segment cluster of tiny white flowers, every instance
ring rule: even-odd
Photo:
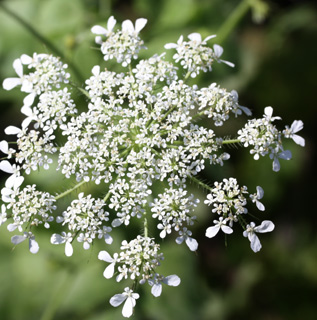
[[[257,186],[257,192],[253,194],[249,194],[246,186],[239,187],[236,178],[231,178],[227,179],[223,179],[221,183],[215,182],[214,187],[209,189],[211,192],[207,195],[207,199],[203,203],[213,206],[212,212],[220,215],[219,220],[214,220],[214,225],[207,228],[205,236],[212,239],[219,231],[221,229],[225,234],[229,234],[233,233],[233,223],[238,222],[244,229],[243,234],[244,236],[253,235],[249,239],[251,243],[251,248],[254,252],[258,252],[261,248],[260,241],[254,233],[254,229],[258,232],[268,232],[274,230],[274,224],[268,220],[265,221],[265,228],[260,229],[259,227],[254,228],[256,223],[252,222],[246,226],[245,216],[248,212],[246,206],[248,202],[247,198],[248,194],[252,202],[256,204],[257,208],[261,211],[265,210],[264,206],[260,201],[264,195],[263,189],[259,186]]]
[[[111,244],[113,240],[109,233],[113,229],[109,226],[105,225],[105,222],[109,221],[109,213],[102,208],[106,205],[102,199],[95,199],[91,197],[91,195],[84,197],[84,193],[80,193],[77,199],[72,201],[67,210],[63,212],[62,216],[57,216],[56,221],[64,226],[65,224],[69,230],[68,237],[75,238],[77,235],[77,241],[83,243],[83,249],[88,250],[93,241],[96,237],[103,238],[107,244]],[[53,234],[50,241],[54,244],[64,243],[65,231],[63,235]]]
[[[259,210],[265,210],[262,201],[264,190],[258,186],[254,194],[249,194],[246,186],[240,187],[233,177],[214,184],[213,188],[198,177],[206,166],[223,165],[231,156],[224,148],[229,143],[251,148],[254,159],[267,155],[273,159],[273,171],[281,169],[278,158],[291,159],[291,152],[283,149],[282,138],[290,138],[303,147],[306,141],[296,133],[304,127],[302,121],[296,120],[281,132],[272,123],[280,117],[273,117],[273,108],[267,107],[263,118],[250,120],[238,132],[237,139],[228,139],[217,135],[213,129],[204,127],[199,120],[210,117],[214,126],[222,126],[231,116],[252,115],[248,108],[239,105],[237,91],[230,92],[214,83],[202,88],[190,82],[201,72],[211,71],[214,62],[234,65],[220,58],[224,50],[215,43],[211,49],[206,43],[215,35],[203,39],[199,33],[191,33],[185,42],[182,35],[177,42],[165,44],[165,48],[176,50],[172,62],[166,61],[164,53],[138,61],[138,52],[145,47],[139,33],[146,25],[147,19],[137,19],[135,25],[129,20],[123,21],[121,29],[115,29],[116,20],[110,16],[106,28],[98,25],[92,28],[105,60],[113,59],[121,65],[113,71],[94,65],[91,76],[85,81],[85,87],[76,86],[84,94],[85,112],[78,113],[70,88],[68,67],[54,56],[46,54],[23,55],[12,63],[18,77],[4,79],[3,86],[6,91],[21,85],[21,91],[27,93],[21,111],[25,118],[20,127],[9,126],[4,130],[7,135],[16,136],[16,143],[0,140],[0,151],[3,155],[0,161],[0,170],[10,174],[1,191],[2,200],[0,218],[0,225],[7,224],[8,230],[21,232],[10,239],[14,246],[28,239],[30,252],[37,253],[40,247],[35,238],[35,229],[42,225],[47,229],[53,224],[57,231],[49,237],[52,244],[65,244],[65,256],[73,255],[73,241],[78,240],[86,251],[98,239],[109,245],[114,241],[109,232],[121,226],[129,227],[131,220],[142,224],[143,233],[131,241],[123,240],[119,253],[110,254],[102,249],[98,257],[109,264],[103,273],[106,279],[112,278],[116,274],[116,281],[132,281],[133,285],[110,299],[110,304],[116,307],[124,302],[122,315],[130,318],[139,295],[136,291],[139,284],[148,283],[154,296],[161,296],[162,284],[177,286],[181,283],[177,275],[164,276],[155,271],[164,258],[156,239],[164,239],[174,232],[176,244],[185,243],[192,252],[199,248],[191,230],[196,220],[194,213],[199,201],[188,189],[189,183],[198,185],[208,192],[205,204],[212,207],[211,213],[219,217],[206,231],[206,236],[210,238],[216,235],[220,229],[227,234],[233,233],[233,225],[236,221],[243,229],[243,236],[248,238],[255,253],[261,249],[261,243],[256,234],[272,231],[275,225],[266,219],[257,227],[254,222],[247,222],[247,202],[254,203]],[[76,185],[54,196],[31,185],[23,186],[24,174],[29,175],[33,170],[53,169],[53,161],[60,173]],[[58,212],[58,200],[77,192],[63,212]],[[94,183],[95,196],[77,190],[90,182]],[[154,224],[153,238],[148,237],[149,229]]]
[[[273,123],[273,121],[282,119],[279,117],[273,117],[273,107],[266,107],[263,118],[249,120],[245,127],[238,131],[238,138],[245,147],[252,146],[250,153],[254,155],[254,159],[257,160],[262,156],[269,154],[269,156],[273,161],[273,170],[279,172],[280,168],[279,158],[286,160],[290,160],[292,156],[291,152],[288,150],[284,150],[282,142],[282,135],[286,138],[292,138],[298,145],[304,146],[305,142],[303,138],[295,134],[295,133],[303,128],[303,124],[302,121],[295,120],[290,129],[287,125],[283,131],[279,131]]]

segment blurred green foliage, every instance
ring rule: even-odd
[[[199,32],[204,36],[215,33],[225,50],[224,58],[237,64],[235,69],[219,66],[210,74],[199,77],[201,86],[216,81],[227,88],[239,90],[240,104],[250,107],[256,117],[262,115],[265,106],[272,105],[276,114],[281,115],[284,122],[290,124],[295,119],[303,119],[305,126],[302,134],[306,139],[306,147],[301,149],[293,144],[289,146],[293,154],[293,160],[283,164],[278,175],[271,170],[271,160],[254,161],[246,151],[231,150],[233,162],[221,170],[207,169],[203,178],[210,180],[233,176],[252,190],[260,184],[265,191],[266,219],[272,219],[276,225],[275,233],[262,238],[263,248],[260,253],[255,254],[250,250],[248,241],[238,234],[227,238],[227,247],[223,236],[210,240],[203,236],[210,220],[207,209],[200,207],[197,214],[199,222],[193,231],[200,244],[197,255],[171,241],[162,242],[162,250],[165,254],[162,273],[179,275],[183,281],[178,288],[164,288],[162,296],[156,300],[150,294],[142,295],[136,306],[134,319],[151,320],[187,319],[210,320],[250,319],[269,320],[316,319],[317,273],[317,251],[315,195],[316,189],[314,179],[315,142],[317,51],[317,13],[315,1],[205,0],[165,0],[159,1],[137,0],[44,0],[11,0],[0,2],[21,17],[63,54],[65,60],[79,66],[82,78],[88,77],[93,65],[103,63],[101,54],[95,47],[90,29],[95,24],[105,25],[109,16],[114,15],[119,21],[144,17],[149,21],[142,34],[148,48],[144,56],[162,52],[164,43],[176,41],[180,34],[186,35],[192,32]],[[64,257],[62,248],[50,245],[45,230],[39,235],[40,251],[36,256],[30,254],[25,243],[12,250],[9,233],[3,226],[0,230],[0,320],[93,320],[122,319],[121,310],[110,306],[108,301],[120,288],[102,277],[104,264],[97,260],[97,252],[102,249],[101,244],[95,245],[91,251],[76,250],[72,258]],[[11,62],[23,53],[50,52],[50,48],[0,7],[0,81],[14,74]],[[8,92],[0,90],[1,109],[0,134],[7,125],[21,123],[20,109],[23,95],[14,90]],[[34,174],[32,178],[52,191],[61,187],[57,176],[48,173],[45,177]],[[240,121],[227,124],[233,135],[244,122]],[[117,243],[127,235],[117,233]],[[198,195],[203,198],[204,192],[198,189]],[[148,293],[148,288],[140,288]]]

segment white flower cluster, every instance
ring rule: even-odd
[[[126,240],[122,241],[120,254],[114,253],[113,257],[106,251],[99,252],[98,258],[110,264],[105,269],[103,274],[106,279],[109,279],[113,277],[116,272],[116,281],[119,282],[124,279],[129,279],[134,280],[139,279],[139,283],[142,284],[148,283],[151,287],[151,293],[156,297],[160,296],[162,291],[162,283],[171,286],[178,286],[180,283],[180,278],[175,275],[165,276],[156,273],[156,268],[160,265],[160,261],[164,259],[163,254],[159,252],[160,248],[159,244],[156,244],[153,238],[146,237],[139,235],[128,243]],[[125,293],[116,295],[109,300],[111,304],[116,307],[129,297],[131,298],[137,299],[140,295],[133,293],[132,289],[126,288]],[[128,317],[132,314],[135,301],[131,301],[127,300],[123,308],[122,314]]]
[[[266,107],[264,116],[260,119],[255,119],[249,120],[245,127],[238,131],[238,139],[242,142],[245,147],[251,146],[253,147],[249,152],[254,155],[254,159],[257,160],[262,156],[269,154],[270,158],[273,159],[273,170],[279,172],[280,168],[279,158],[286,160],[290,160],[292,156],[291,152],[288,150],[284,150],[282,143],[282,136],[293,139],[298,145],[305,146],[305,140],[301,137],[295,134],[304,127],[302,121],[295,120],[290,129],[287,125],[283,131],[284,132],[279,131],[273,123],[273,121],[281,119],[280,117],[273,117],[273,107]]]
[[[272,222],[267,220],[262,222],[261,226],[255,228],[255,223],[251,221],[250,225],[246,225],[245,219],[243,215],[248,213],[248,209],[245,207],[248,201],[246,197],[248,195],[252,202],[255,203],[259,210],[264,211],[265,207],[259,200],[263,198],[264,192],[262,188],[258,185],[256,194],[249,194],[246,186],[239,187],[237,180],[233,178],[225,179],[221,183],[215,182],[214,184],[214,188],[211,188],[211,193],[207,194],[207,198],[204,202],[208,205],[213,205],[212,212],[216,213],[220,216],[218,220],[214,220],[214,226],[208,227],[206,231],[206,237],[211,238],[215,236],[219,231],[221,229],[225,234],[229,234],[233,233],[233,223],[237,222],[244,227],[243,235],[248,237],[251,243],[251,248],[254,252],[258,252],[261,248],[261,244],[258,238],[255,234],[255,232],[266,232],[273,231],[274,225]]]
[[[200,180],[199,175],[207,166],[224,164],[231,156],[224,149],[227,143],[250,146],[255,159],[268,154],[274,160],[273,170],[279,169],[278,158],[290,159],[290,152],[283,149],[281,138],[290,138],[303,147],[305,140],[296,133],[304,127],[299,119],[281,132],[271,123],[279,117],[272,117],[272,107],[266,107],[264,118],[250,120],[238,133],[237,139],[227,139],[217,135],[213,129],[204,127],[200,121],[203,117],[211,118],[214,126],[221,126],[232,116],[251,115],[250,109],[239,105],[237,92],[224,89],[214,83],[202,88],[190,82],[201,72],[211,71],[214,62],[234,65],[220,58],[224,50],[216,43],[211,49],[206,42],[215,36],[210,36],[204,39],[197,33],[190,34],[185,42],[182,35],[176,44],[166,44],[164,48],[176,50],[173,63],[165,60],[165,53],[138,61],[138,53],[144,46],[139,34],[146,24],[146,19],[138,19],[134,26],[130,20],[123,21],[122,28],[115,30],[116,20],[110,16],[106,28],[96,25],[92,29],[106,61],[112,59],[121,65],[113,71],[94,66],[91,75],[85,82],[85,88],[78,86],[78,90],[84,94],[85,111],[79,114],[71,93],[67,67],[59,59],[47,54],[23,55],[12,63],[18,77],[5,79],[2,85],[6,91],[18,86],[27,94],[20,112],[26,116],[20,127],[8,126],[4,133],[18,137],[16,143],[0,140],[0,152],[4,155],[0,162],[0,170],[10,174],[1,191],[2,201],[0,217],[0,225],[6,224],[9,231],[20,231],[10,239],[15,246],[28,238],[30,252],[37,253],[39,249],[34,230],[41,225],[48,229],[52,223],[57,231],[50,236],[51,244],[65,244],[65,256],[73,255],[73,240],[82,243],[85,250],[89,249],[95,240],[103,240],[108,246],[114,241],[109,233],[120,226],[129,227],[131,220],[141,225],[142,233],[132,240],[123,240],[120,252],[112,255],[102,249],[98,258],[109,263],[103,274],[108,279],[116,275],[116,281],[133,281],[132,287],[126,287],[123,293],[114,295],[109,302],[116,307],[123,303],[123,316],[130,317],[139,295],[136,291],[139,284],[149,283],[153,296],[161,296],[162,284],[177,286],[181,282],[177,275],[164,276],[155,271],[163,257],[156,239],[165,238],[174,232],[176,244],[185,243],[192,252],[198,250],[198,242],[192,236],[192,227],[196,219],[194,213],[199,201],[188,189],[189,183],[202,187],[208,192],[205,204],[212,205],[212,213],[220,217],[205,231],[208,238],[215,236],[220,229],[227,234],[233,233],[233,223],[238,222],[244,230],[243,235],[250,240],[252,250],[256,252],[262,248],[256,233],[271,232],[275,225],[266,219],[257,227],[253,222],[247,223],[247,202],[253,202],[261,212],[265,207],[260,201],[264,193],[260,186],[255,194],[249,194],[246,187],[240,187],[234,178],[225,179],[212,187]],[[33,185],[22,186],[25,176],[35,170],[52,169],[54,160],[58,171],[76,185],[54,196]],[[67,208],[59,211],[59,200],[77,192]],[[94,195],[78,191],[80,187],[87,186],[89,182],[94,183]],[[148,237],[150,231],[154,238]]]

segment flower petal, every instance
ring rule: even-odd
[[[62,236],[58,234],[52,234],[50,241],[53,244],[61,244],[65,242],[65,238]]]
[[[113,262],[113,259],[107,251],[100,251],[98,255],[98,259],[101,260],[105,261],[110,263]]]
[[[22,82],[20,78],[14,77],[16,78],[10,77],[12,78],[7,78],[4,80],[2,85],[5,90],[10,90],[17,86],[22,84]]]
[[[109,279],[113,277],[114,273],[114,271],[115,263],[111,263],[108,267],[107,265],[107,269],[106,267],[103,273],[103,276],[107,279]]]
[[[195,238],[187,237],[186,242],[187,245],[191,251],[196,251],[198,247],[198,243],[197,240],[193,239]]]
[[[9,146],[7,141],[3,140],[0,142],[0,151],[6,154],[8,153]]]
[[[91,32],[94,34],[101,35],[105,35],[109,32],[106,31],[108,30],[103,27],[99,25],[95,25],[97,26],[93,26],[91,29]]]
[[[147,22],[147,19],[143,18],[140,18],[136,20],[135,25],[135,32],[138,34],[145,26]]]
[[[15,235],[11,237],[11,242],[16,245],[24,241],[25,239],[26,241],[26,237],[22,235]]]
[[[133,298],[129,297],[128,297],[125,302],[122,310],[122,314],[123,316],[128,318],[129,317],[133,314],[133,308],[135,304],[135,300]]]
[[[14,172],[13,169],[13,168],[9,161],[5,160],[4,160],[0,162],[0,170],[4,171],[4,172],[12,174]]]
[[[110,300],[110,304],[115,307],[119,306],[127,297],[126,295],[122,294],[117,294],[113,296]]]
[[[160,296],[162,291],[162,284],[160,283],[156,283],[152,286],[151,291],[152,295],[156,297]]]
[[[17,127],[13,126],[9,126],[4,130],[6,135],[16,135],[20,133],[21,131],[21,129]]]
[[[263,220],[265,221],[262,221],[261,225],[254,228],[255,231],[259,233],[263,233],[270,232],[274,230],[275,226],[272,221],[267,220]]]
[[[214,225],[216,226],[208,227],[206,230],[205,236],[209,238],[211,238],[215,236],[218,232],[220,228],[220,226],[218,225]]]
[[[30,238],[29,241],[29,249],[31,253],[36,254],[39,250],[39,246],[37,242],[34,238]]]
[[[225,225],[221,225],[221,229],[224,233],[229,234],[233,233],[233,229],[230,227]]]
[[[170,286],[178,286],[180,284],[181,280],[177,275],[172,275],[165,277],[165,279],[163,280],[163,284],[164,283]]]
[[[73,248],[71,243],[68,241],[66,241],[65,246],[65,255],[68,257],[72,256],[73,252]]]
[[[251,237],[251,241],[250,239],[251,245],[251,249],[255,252],[259,252],[262,247],[262,246],[259,239],[256,235],[256,234],[253,233]]]

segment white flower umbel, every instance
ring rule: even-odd
[[[115,307],[117,307],[120,305],[124,302],[124,303],[122,311],[122,315],[127,318],[132,316],[133,312],[133,308],[134,308],[136,304],[136,300],[140,297],[138,293],[134,293],[132,289],[126,287],[123,293],[114,295],[110,300],[110,304]]]
[[[265,220],[259,227],[249,220],[253,209],[264,210],[262,202],[264,191],[259,185],[251,195],[246,186],[239,186],[237,179],[230,177],[217,181],[202,181],[200,176],[206,168],[212,172],[217,165],[225,167],[230,158],[228,145],[250,147],[250,152],[255,160],[266,155],[272,159],[274,172],[280,170],[280,159],[290,160],[291,152],[283,147],[284,138],[288,138],[303,147],[306,140],[297,134],[303,127],[302,120],[296,120],[282,131],[278,128],[281,118],[273,115],[273,107],[266,107],[261,118],[249,119],[233,138],[227,138],[230,134],[223,125],[239,116],[251,116],[251,110],[240,105],[238,93],[234,90],[227,90],[214,82],[203,87],[193,80],[202,72],[212,71],[215,62],[233,67],[233,63],[223,60],[223,48],[215,43],[214,34],[205,38],[195,31],[186,37],[180,36],[176,43],[166,43],[165,48],[174,52],[173,59],[168,61],[166,52],[139,59],[140,50],[146,48],[140,34],[148,22],[142,17],[134,22],[126,20],[120,25],[112,15],[104,26],[96,25],[91,29],[105,61],[92,67],[90,77],[80,84],[72,80],[66,64],[51,54],[35,53],[31,56],[23,54],[12,63],[17,76],[4,79],[3,88],[7,90],[18,88],[25,93],[20,115],[14,121],[22,118],[21,123],[8,124],[4,131],[8,138],[0,141],[0,171],[8,176],[1,190],[1,203],[0,225],[5,225],[10,232],[19,231],[21,235],[14,235],[11,240],[15,245],[28,239],[31,253],[35,253],[40,249],[34,237],[38,228],[54,230],[50,236],[51,245],[62,245],[66,256],[73,255],[73,241],[77,240],[83,250],[91,250],[97,240],[108,249],[99,251],[98,258],[106,264],[103,274],[106,279],[115,278],[116,282],[133,282],[132,287],[111,298],[110,302],[114,307],[124,303],[122,312],[125,317],[131,317],[136,302],[138,286],[148,283],[155,298],[161,295],[163,284],[177,287],[181,281],[175,274],[165,277],[159,273],[158,269],[164,258],[159,246],[162,240],[175,239],[177,244],[185,243],[191,252],[198,250],[195,224],[204,212],[202,205],[210,206],[206,237],[212,238],[221,231],[229,235],[240,225],[255,252],[262,248],[256,233],[273,231],[273,223]],[[44,176],[40,185],[32,183],[35,170],[40,177],[44,170],[49,170],[49,176],[59,179],[58,186],[63,189],[67,184],[69,188],[53,195],[44,189],[51,181]],[[199,203],[197,187],[206,191],[206,198],[196,214]],[[126,233],[118,252],[113,252],[111,245]],[[119,228],[118,233],[112,233],[113,228]]]

